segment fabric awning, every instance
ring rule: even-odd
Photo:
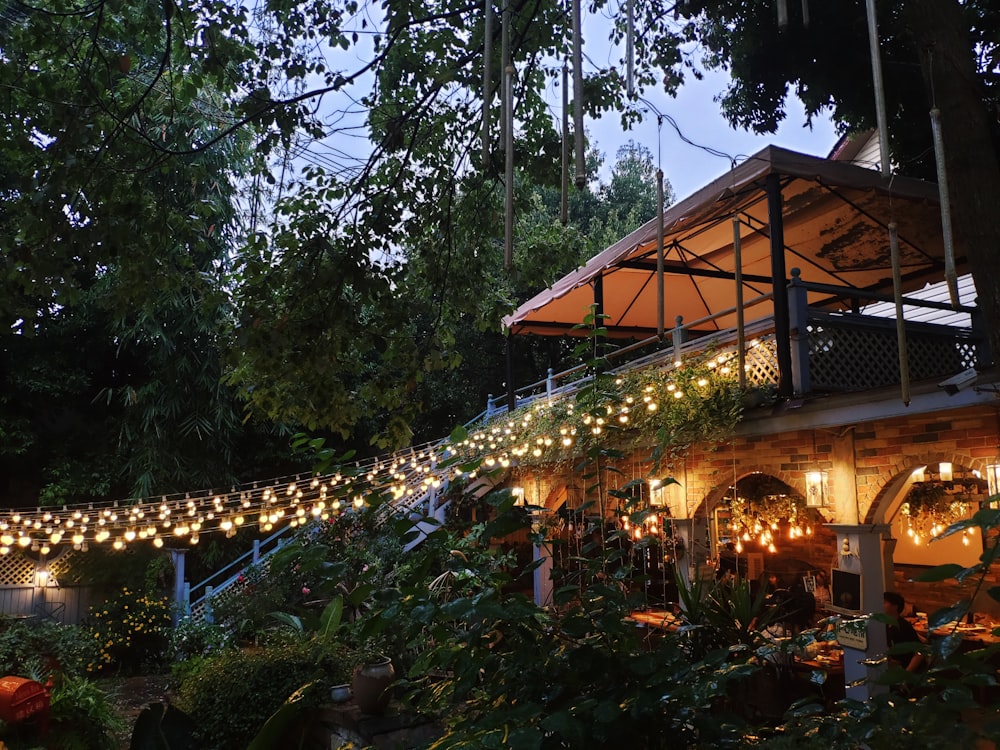
[[[786,269],[800,268],[803,281],[891,294],[892,288],[887,224],[897,221],[905,290],[912,290],[943,277],[943,256],[937,188],[934,184],[902,177],[885,178],[873,170],[772,147],[765,148],[728,173],[665,211],[665,327],[672,328],[678,315],[688,324],[735,306],[732,216],[740,216],[745,300],[771,292],[771,261],[765,179],[772,174],[779,175],[782,187]],[[594,284],[600,276],[609,336],[642,337],[657,332],[656,222],[655,218],[531,299],[502,321],[513,334],[566,335],[586,317],[595,301]],[[735,327],[735,313],[706,322],[704,331]],[[774,308],[769,303],[746,310],[747,323],[772,315]],[[835,309],[846,304],[821,293],[810,293],[810,302]],[[958,247],[959,273],[965,267],[964,255]]]

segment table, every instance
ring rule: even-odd
[[[796,658],[793,662],[792,668],[794,672],[806,677],[814,690],[818,691],[828,708],[832,707],[835,702],[844,698],[846,693],[845,678],[845,669],[842,651],[828,657],[819,659],[815,658],[807,659]],[[817,672],[823,672],[827,676],[821,681],[812,675]]]
[[[975,624],[971,625],[963,623],[956,625],[951,622],[928,633],[928,623],[925,616],[910,620],[917,634],[924,639],[944,637],[956,634],[962,638],[963,644],[967,643],[970,648],[980,648],[1000,643],[1000,637],[993,635],[995,623]]]

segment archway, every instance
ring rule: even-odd
[[[760,578],[765,570],[780,571],[789,585],[810,571],[829,568],[835,553],[836,536],[823,526],[828,520],[823,514],[824,509],[807,506],[804,494],[779,477],[765,471],[755,470],[741,475],[733,485],[716,489],[703,500],[695,514],[696,529],[701,537],[708,539],[708,558],[754,580]]]
[[[889,525],[894,540],[893,563],[900,565],[926,566],[953,563],[969,566],[976,564],[983,550],[982,536],[972,530],[942,538],[935,538],[951,524],[972,516],[988,495],[986,481],[978,470],[968,465],[949,460],[931,460],[913,466],[893,477],[887,484],[872,516],[875,523]]]

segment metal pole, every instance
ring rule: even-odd
[[[175,626],[178,622],[181,612],[183,612],[189,603],[185,595],[185,561],[186,549],[170,549],[170,554],[174,569],[174,588],[173,593],[174,603],[172,619]]]
[[[505,69],[505,121],[504,125],[505,135],[505,208],[504,241],[504,267],[507,272],[511,271],[513,267],[514,200],[514,156],[513,133],[513,87],[514,69],[513,65],[508,64]]]
[[[884,86],[880,55],[880,47],[875,0],[866,0],[867,21],[874,90],[875,90],[876,115],[880,146],[881,174],[887,178],[891,176],[891,166],[889,152],[889,141]],[[901,398],[904,404],[908,405],[910,400],[908,377],[908,369],[905,321],[902,314],[902,297],[901,274],[896,271],[900,266],[898,238],[894,241],[895,232],[890,229],[890,253],[893,270],[893,292],[896,308],[896,325],[899,354],[899,365],[901,376]]]
[[[779,376],[778,389],[778,397],[789,398],[793,395],[793,383],[791,375],[791,350],[788,293],[784,252],[782,199],[780,176],[774,172],[766,176],[766,191],[767,195],[775,330],[775,341]]]
[[[957,308],[960,303],[957,285],[957,272],[956,272],[947,170],[941,124],[940,110],[935,107],[930,112],[936,164],[942,226],[945,265],[944,274],[952,304]]]
[[[505,69],[510,62],[511,51],[510,50],[510,37],[511,17],[510,0],[504,0],[502,8],[501,29],[501,59],[500,64],[502,77]],[[506,103],[501,95],[502,104],[501,113],[502,122],[506,117],[505,111]]]
[[[779,29],[784,30],[788,24],[788,15],[787,0],[777,0],[777,21]]]
[[[664,278],[664,204],[663,173],[662,169],[657,169],[657,204],[658,208],[657,221],[657,336],[662,342],[664,335],[665,301]]]
[[[586,185],[586,171],[583,120],[583,104],[584,98],[583,89],[582,53],[581,8],[582,0],[572,0],[572,14],[574,97],[573,112],[574,116],[576,169],[575,183],[578,190],[583,190]]]
[[[733,240],[736,294],[735,302],[737,319],[737,349],[739,386],[741,390],[746,389],[745,356],[745,345],[744,298],[742,276],[741,238],[741,223],[738,215],[734,214],[732,221],[733,231]]]
[[[492,90],[492,54],[493,22],[493,9],[492,0],[485,0],[484,7],[485,14],[484,23],[483,62],[483,83],[482,124],[481,144],[482,152],[482,167],[485,171],[489,163]]]
[[[570,148],[569,143],[570,136],[569,127],[569,70],[568,65],[564,63],[562,74],[562,139],[561,162],[561,191],[560,222],[565,227],[568,223],[569,157]]]
[[[626,59],[627,73],[626,77],[627,89],[627,95],[629,99],[634,99],[635,95],[634,78],[634,37],[635,33],[634,0],[627,0],[626,10],[627,14],[626,47]]]
[[[890,176],[891,171],[884,86],[880,55],[880,49],[875,0],[866,0],[866,4],[870,51],[876,106],[876,115],[880,146],[881,172],[884,177]]]
[[[507,400],[508,414],[512,413],[516,407],[516,395],[514,381],[513,342],[513,336],[509,331],[506,340],[505,358],[507,387]]]

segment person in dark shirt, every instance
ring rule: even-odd
[[[895,620],[887,625],[887,641],[890,648],[894,645],[908,642],[923,643],[910,622],[902,617],[902,613],[905,607],[905,600],[903,596],[895,592],[884,592],[883,612]],[[909,672],[917,672],[923,664],[923,655],[918,653],[893,655],[889,657]]]

